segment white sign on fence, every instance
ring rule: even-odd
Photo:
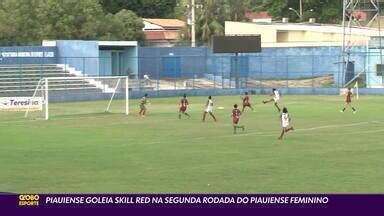
[[[19,52],[0,52],[0,56],[4,58],[8,58],[25,57],[31,57],[40,58],[47,57],[52,58],[50,57],[55,57],[55,53],[51,51],[41,52],[43,51],[38,51],[26,52],[23,51]]]
[[[29,111],[41,111],[43,108],[43,98],[41,97],[0,97],[0,111],[25,111],[29,109]]]

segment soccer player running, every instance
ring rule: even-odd
[[[143,98],[140,101],[139,108],[140,106],[139,116],[141,117],[145,117],[145,115],[147,108],[146,110],[146,105],[148,102],[148,95],[149,94],[145,93]]]
[[[188,100],[186,98],[186,94],[184,94],[182,99],[180,101],[179,115],[179,119],[181,119],[181,114],[183,114],[189,117],[191,116],[187,113],[186,114],[187,107],[189,104]]]
[[[281,134],[278,138],[278,139],[282,139],[284,134],[290,131],[290,130],[294,130],[295,129],[291,126],[290,128],[289,126],[291,119],[288,113],[288,111],[286,107],[284,107],[282,112],[281,117],[282,130]]]
[[[235,103],[234,108],[232,111],[232,116],[233,124],[234,134],[238,133],[237,132],[237,128],[241,128],[244,132],[245,128],[243,125],[239,125],[239,123],[241,112],[238,108],[238,105],[236,104]]]
[[[278,104],[277,104],[280,99],[280,94],[278,90],[274,88],[272,90],[273,94],[271,95],[274,97],[269,100],[267,100],[263,101],[264,104],[267,103],[274,101],[274,104],[278,111],[279,112],[280,112],[280,108],[279,108]]]
[[[245,92],[243,97],[241,97],[243,102],[243,104],[242,111],[240,112],[244,112],[245,108],[245,107],[249,107],[253,112],[254,110],[250,102],[250,99],[248,95],[248,92]]]
[[[349,89],[348,87],[348,90],[346,94],[346,99],[344,108],[341,110],[340,111],[340,112],[344,112],[345,111],[347,107],[349,107],[353,110],[353,114],[357,113],[356,112],[356,110],[352,105],[352,98],[353,94],[350,87]]]
[[[210,97],[209,95],[208,100],[206,104],[206,108],[203,115],[203,120],[202,120],[204,123],[206,116],[206,114],[209,113],[210,115],[215,120],[213,121],[217,121],[217,120],[213,113],[213,103],[211,95]]]

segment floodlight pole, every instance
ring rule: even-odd
[[[378,25],[377,33],[374,35],[379,38],[378,42],[379,44],[379,48],[380,64],[383,64],[382,51],[381,45],[382,41],[381,37],[381,29],[379,17],[380,17],[380,3],[383,0],[343,0],[343,20],[342,24],[343,28],[343,34],[342,57],[342,77],[341,86],[347,87],[345,85],[349,84],[349,82],[346,82],[346,75],[349,68],[347,66],[353,59],[351,61],[351,56],[353,53],[353,49],[357,41],[352,36],[352,29],[355,27],[369,27],[376,20]],[[367,20],[361,20],[354,16],[356,12],[370,13],[373,16]],[[370,71],[368,66],[367,71],[362,71],[369,75]],[[369,49],[370,43],[367,44],[367,49]],[[377,45],[373,44],[373,47],[377,47]]]
[[[296,12],[298,11],[292,8],[290,8],[288,9],[296,13],[296,14],[299,18],[301,22],[302,20],[302,15],[298,12]]]
[[[196,46],[195,37],[195,0],[191,0],[191,47],[195,47]]]

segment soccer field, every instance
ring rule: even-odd
[[[241,117],[241,123],[246,126],[246,131],[233,135],[231,112],[234,103],[241,103],[240,96],[229,96],[213,97],[218,122],[214,122],[208,115],[205,124],[201,120],[206,97],[189,97],[191,118],[178,119],[178,104],[180,97],[151,99],[146,119],[137,116],[138,100],[130,100],[131,115],[115,114],[66,115],[54,116],[55,110],[65,110],[69,114],[75,109],[87,111],[105,102],[52,104],[51,119],[47,121],[42,120],[22,119],[23,113],[0,112],[0,161],[0,192],[35,193],[384,193],[384,97],[374,96],[362,96],[355,104],[358,111],[355,115],[349,109],[344,113],[339,112],[343,105],[344,96],[284,96],[280,104],[288,108],[295,131],[287,133],[283,140],[277,140],[281,130],[280,117],[272,103],[262,104],[262,100],[269,96],[250,96],[256,112],[247,109]],[[124,101],[118,101],[116,106],[123,108]],[[225,109],[218,110],[219,105]]]

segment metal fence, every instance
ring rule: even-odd
[[[378,71],[378,63],[372,60],[378,56],[373,55],[359,54],[351,56],[349,64],[343,63],[343,57],[339,55],[308,55],[304,56],[284,55],[278,56],[260,55],[228,56],[167,56],[148,58],[139,58],[139,72],[137,78],[140,80],[138,88],[143,89],[163,90],[180,89],[228,89],[235,88],[269,88],[273,87],[282,88],[342,88],[353,84],[357,81],[361,87],[383,87],[383,78]],[[371,60],[370,64],[367,63]]]
[[[177,55],[173,54],[150,57],[141,57],[116,59],[110,58],[69,58],[61,57],[56,58],[56,64],[43,60],[36,64],[25,64],[21,59],[15,64],[0,64],[0,91],[4,92],[11,89],[22,90],[28,87],[32,88],[33,83],[44,77],[64,76],[130,76],[130,89],[137,90],[155,91],[162,90],[197,89],[211,89],[278,88],[341,88],[354,85],[357,81],[360,87],[373,88],[384,88],[383,73],[384,67],[381,63],[381,56],[376,53],[365,53],[351,54],[349,63],[343,63],[342,55],[320,55],[315,53],[311,55],[286,55],[275,54],[231,55],[216,55],[212,54],[200,55]]]

